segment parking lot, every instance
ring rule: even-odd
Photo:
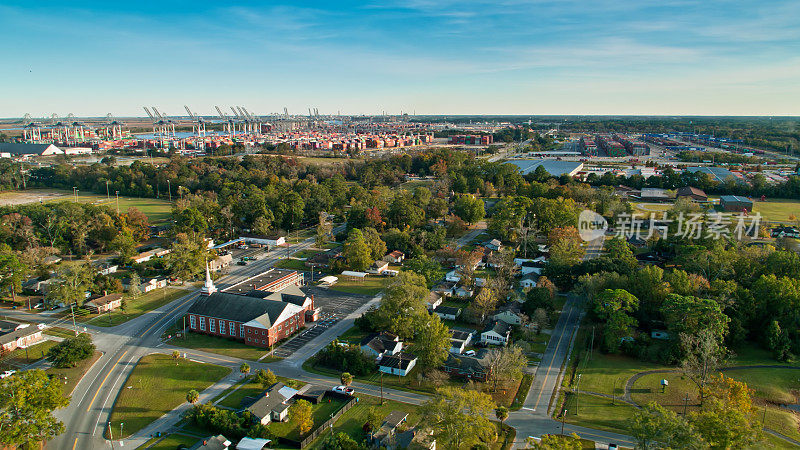
[[[337,292],[315,287],[305,287],[304,290],[310,295],[314,295],[315,306],[321,310],[319,320],[311,324],[307,324],[307,328],[273,351],[273,355],[284,358],[289,356],[313,339],[366,303],[370,301],[371,297],[367,296]]]

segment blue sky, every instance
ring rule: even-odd
[[[800,115],[800,2],[793,0],[705,0],[519,0],[473,1],[433,0],[342,2],[263,2],[146,1],[132,2],[0,1],[0,117],[67,115],[142,115],[141,105],[154,105],[170,114],[183,114],[184,103],[202,114],[212,114],[214,105],[240,104],[261,115],[284,110],[301,113],[314,106],[324,113],[374,114],[382,111],[424,114],[617,114]]]

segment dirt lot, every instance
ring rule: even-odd
[[[58,192],[44,189],[40,190],[32,189],[34,190],[20,191],[10,191],[0,192],[0,206],[18,205],[36,202],[45,202],[56,199],[67,199],[69,194],[62,192]]]

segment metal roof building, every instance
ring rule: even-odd
[[[53,144],[36,144],[14,143],[0,143],[0,157],[12,157],[35,156],[45,156],[62,154],[65,152]]]
[[[541,165],[550,175],[558,177],[565,174],[569,176],[573,176],[583,169],[583,163],[574,161],[542,160],[516,160],[508,162],[518,167],[522,175],[526,175],[535,171]]]

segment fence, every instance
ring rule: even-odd
[[[279,437],[279,442],[280,442],[293,447],[302,449],[309,445],[312,441],[322,434],[329,427],[344,413],[352,407],[358,402],[357,398],[336,392],[329,391],[325,393],[325,397],[331,397],[349,400],[343,407],[334,413],[334,415],[308,434],[308,435],[299,441],[283,437]]]

